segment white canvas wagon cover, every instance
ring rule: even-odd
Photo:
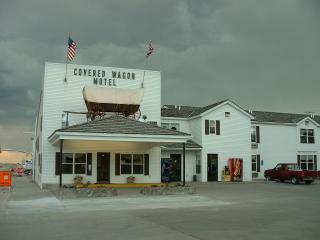
[[[85,86],[83,89],[83,96],[86,104],[89,111],[112,112],[120,112],[126,114],[124,115],[129,115],[134,114],[138,110],[143,99],[144,93],[144,88],[131,89],[117,88],[113,88],[98,86]]]

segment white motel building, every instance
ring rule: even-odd
[[[68,64],[66,73],[66,64],[46,62],[43,83],[35,126],[34,163],[34,179],[41,188],[53,185],[72,184],[74,177],[79,175],[83,177],[84,182],[97,183],[126,183],[129,176],[135,176],[135,183],[159,183],[163,181],[223,181],[223,171],[227,167],[236,169],[237,173],[236,180],[245,181],[262,178],[264,170],[272,168],[278,163],[298,163],[302,169],[316,170],[320,145],[320,116],[310,115],[246,110],[229,99],[201,107],[166,105],[161,106],[161,72],[155,71],[84,65]]]

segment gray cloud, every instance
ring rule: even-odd
[[[162,71],[162,99],[164,104],[204,105],[230,97],[241,106],[264,110],[294,112],[315,111],[320,112],[318,101],[320,53],[319,1],[288,0],[252,1],[211,0],[203,1],[181,0],[175,1],[123,0],[69,1],[65,0],[49,1],[31,0],[27,1],[1,0],[0,8],[0,145],[23,149],[30,148],[30,144],[20,135],[25,131],[32,131],[43,77],[44,61],[65,62],[67,33],[71,31],[73,37],[78,43],[78,54],[75,63],[83,64],[137,68],[144,68],[145,43],[149,40],[153,40],[157,51],[145,68]]]

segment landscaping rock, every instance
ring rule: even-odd
[[[165,187],[146,187],[142,189],[141,189],[140,193],[144,195],[183,195],[194,194],[195,192],[194,187],[190,186],[167,186]]]
[[[104,197],[110,197],[117,196],[117,190],[113,188],[72,188],[74,189],[70,189],[77,198],[87,198]]]

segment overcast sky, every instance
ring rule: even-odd
[[[33,130],[43,75],[45,61],[65,62],[67,36],[70,31],[73,39],[78,43],[78,53],[75,63],[82,64],[144,69],[144,57],[147,41],[152,40],[156,49],[146,68],[162,72],[162,104],[173,104],[203,106],[228,98],[245,108],[268,111],[297,112],[313,111],[319,114],[320,66],[320,0],[263,0],[259,1],[241,0],[205,0],[181,1],[165,0],[113,0],[79,0],[75,1],[59,0],[0,0],[0,147],[27,150],[31,149],[30,134],[24,132]]]

